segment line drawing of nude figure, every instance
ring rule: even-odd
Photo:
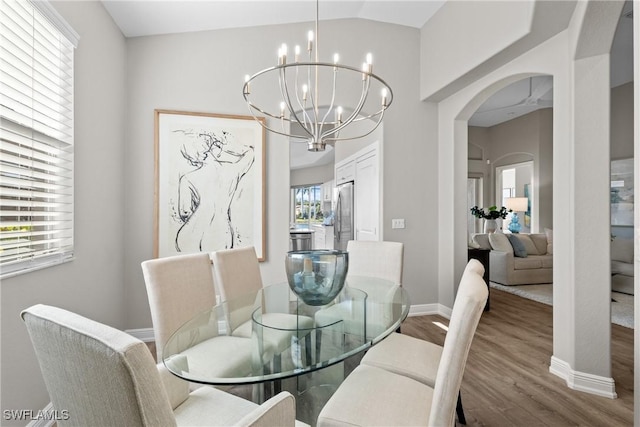
[[[179,151],[191,169],[179,176],[175,219],[181,224],[175,236],[175,249],[179,252],[196,252],[219,249],[229,249],[236,246],[239,239],[237,227],[233,222],[232,205],[237,196],[240,183],[251,169],[255,160],[254,146],[239,144],[229,132],[223,131],[220,136],[210,131],[175,130],[174,133],[182,133],[184,141]]]

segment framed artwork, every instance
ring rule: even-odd
[[[611,180],[610,195],[611,217],[611,225],[616,226],[633,226],[634,222],[633,214],[634,208],[634,169],[633,158],[629,158],[611,161]]]
[[[155,110],[155,220],[154,257],[162,257],[184,253],[207,252],[238,247],[254,246],[260,260],[265,261],[265,130],[253,117],[167,110]]]

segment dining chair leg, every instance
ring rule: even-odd
[[[458,418],[459,423],[463,425],[466,425],[466,420],[463,409],[461,399],[461,395],[459,390],[459,392],[456,407],[456,411]]]

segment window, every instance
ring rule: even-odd
[[[0,274],[3,278],[63,262],[73,257],[73,115],[73,56],[78,37],[47,2],[36,2],[3,0],[0,4],[1,23],[0,66],[3,81],[0,90]]]
[[[292,217],[297,228],[307,228],[312,224],[322,224],[324,218],[322,210],[321,185],[313,185],[315,186],[298,187],[292,188],[292,194],[293,208]]]

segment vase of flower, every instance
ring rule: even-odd
[[[495,206],[491,206],[485,212],[485,208],[478,208],[478,206],[474,206],[471,210],[471,214],[475,217],[481,219],[485,219],[484,229],[484,233],[495,233],[499,228],[498,224],[498,220],[504,220],[508,214],[512,210],[507,210],[504,206],[499,209]]]
[[[494,233],[496,232],[498,228],[497,221],[494,219],[485,219],[484,228],[484,233],[489,234]]]

